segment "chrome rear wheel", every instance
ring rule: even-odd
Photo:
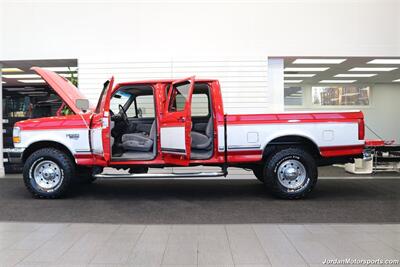
[[[304,183],[306,179],[307,175],[306,174],[306,170],[303,164],[299,161],[295,159],[290,159],[283,162],[279,165],[277,173],[278,175],[278,180],[282,186],[283,186],[289,189],[295,189],[301,187]]]

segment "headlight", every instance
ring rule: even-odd
[[[20,143],[21,141],[20,132],[20,128],[18,127],[14,127],[13,130],[13,143]]]

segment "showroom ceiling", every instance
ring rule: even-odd
[[[56,59],[54,60],[28,60],[6,61],[0,61],[0,63],[2,66],[2,77],[3,87],[25,87],[41,85],[45,84],[43,80],[33,71],[29,69],[34,66],[42,67],[51,69],[62,75],[67,77],[71,75],[71,71],[76,74],[77,68],[77,59]]]
[[[331,84],[368,84],[387,83],[400,84],[400,57],[385,58],[375,57],[377,58],[365,57],[285,57],[284,60],[284,78],[286,86],[294,86],[302,84],[318,84],[322,85]]]

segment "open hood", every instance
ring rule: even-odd
[[[81,110],[77,108],[75,103],[77,99],[87,99],[70,81],[54,72],[38,67],[32,67],[31,70],[35,71],[38,75],[42,77],[56,92],[63,101],[70,107],[73,112],[77,114],[81,112]]]

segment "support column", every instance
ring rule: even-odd
[[[269,112],[277,113],[284,111],[284,58],[268,58],[268,74],[267,79],[269,95],[269,101],[270,105],[268,108]]]
[[[1,121],[0,126],[0,131],[2,134],[0,140],[0,178],[5,176],[4,164],[3,153],[3,111],[3,101],[2,75],[2,64],[0,63],[0,105],[0,117]]]

